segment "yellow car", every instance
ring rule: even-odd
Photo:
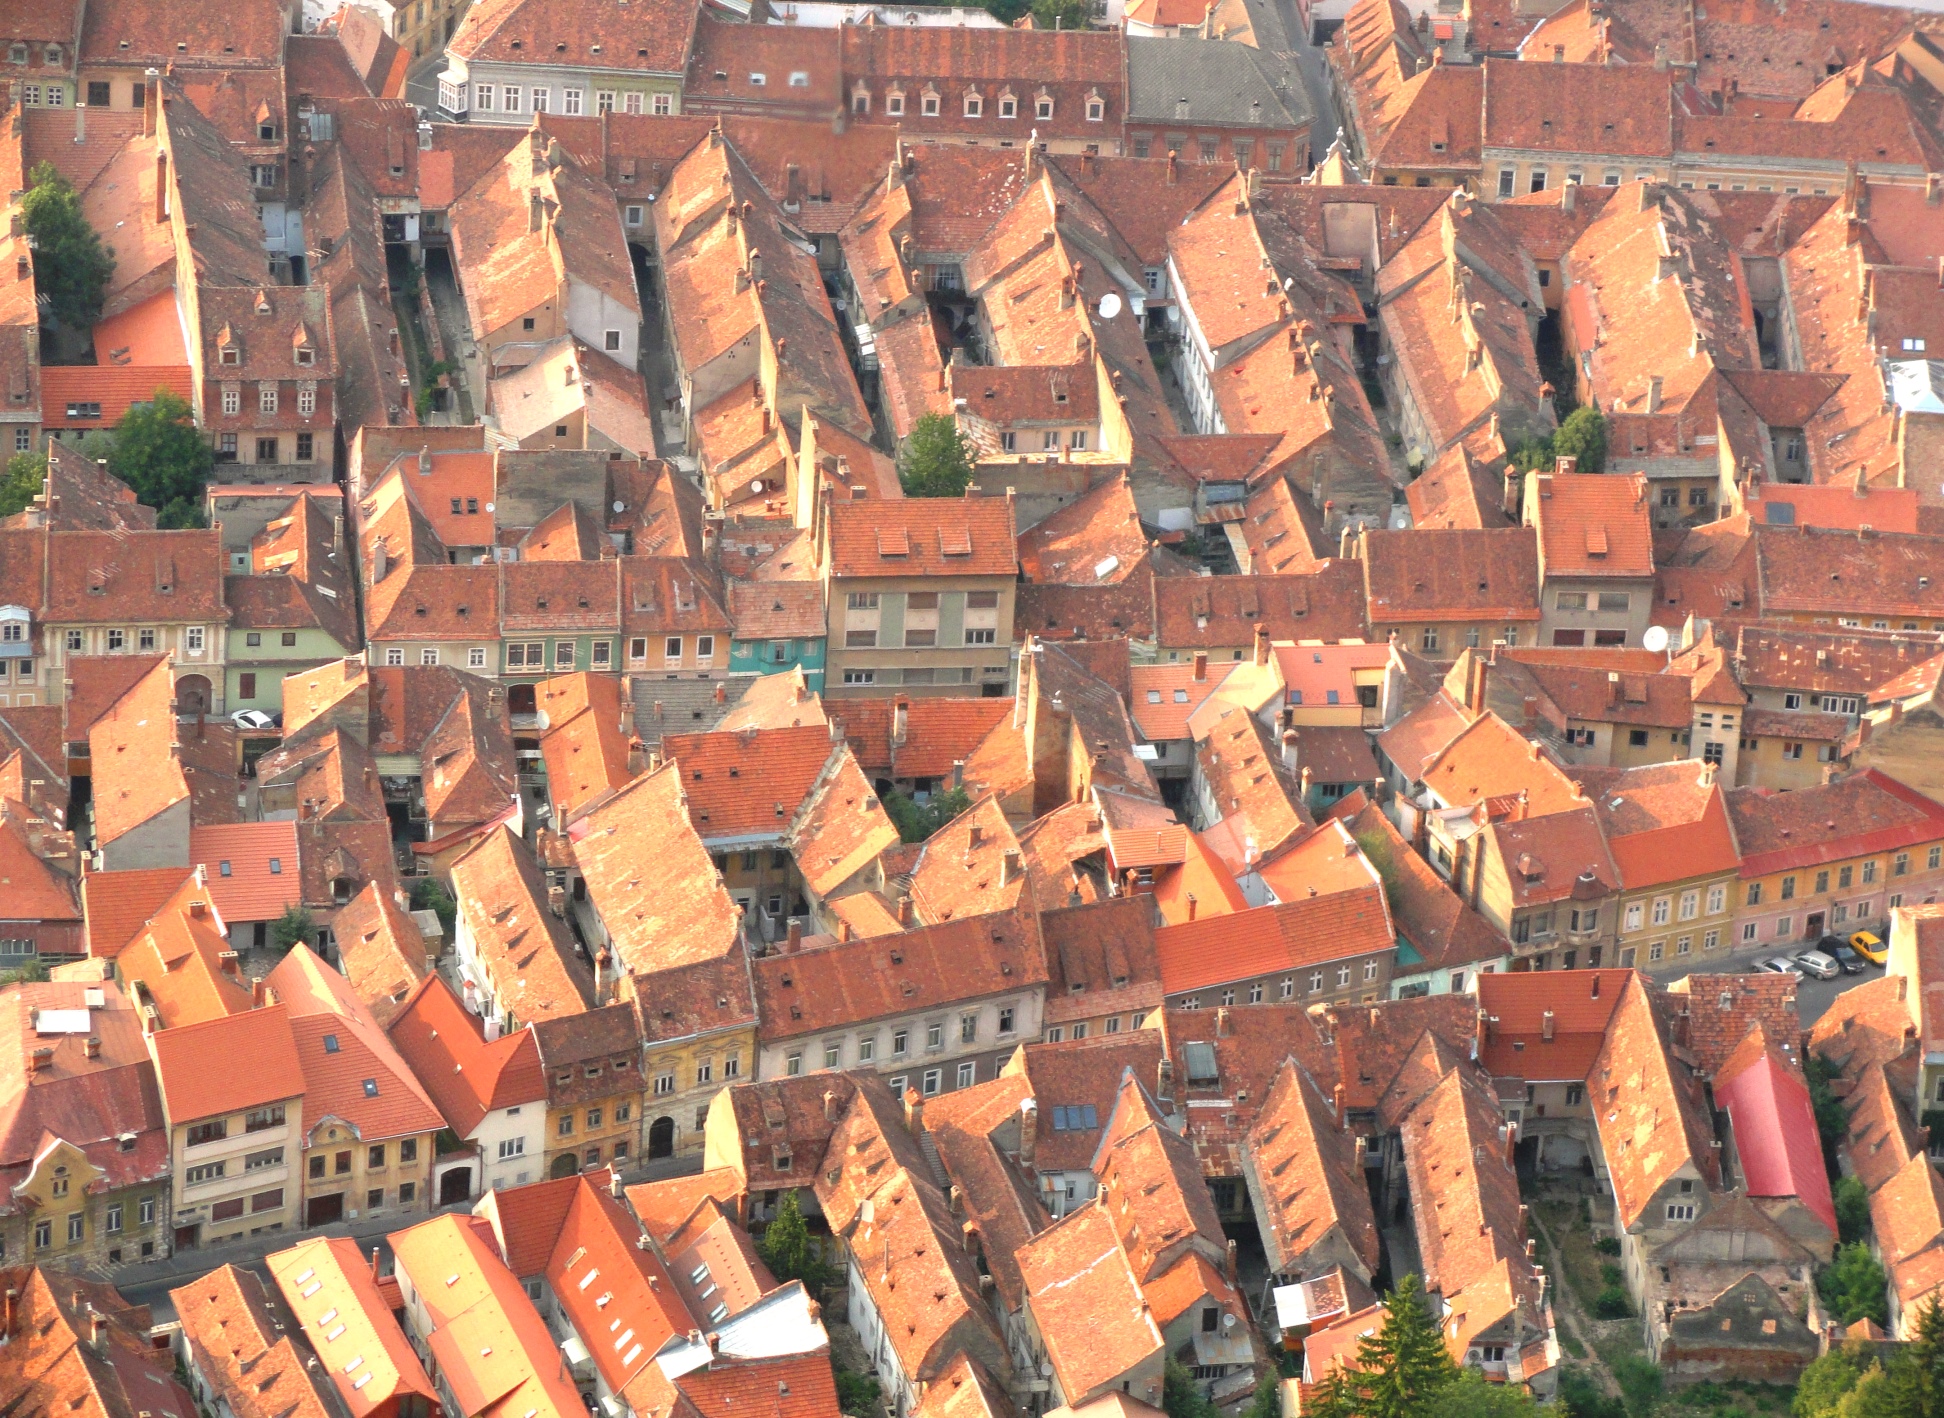
[[[1877,966],[1883,966],[1887,959],[1887,950],[1882,940],[1870,931],[1859,931],[1849,937],[1848,944],[1860,957]]]

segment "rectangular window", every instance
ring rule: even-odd
[[[491,84],[480,84],[476,86],[474,104],[475,109],[481,111],[492,111],[495,105],[496,87]]]

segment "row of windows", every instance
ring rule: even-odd
[[[1871,885],[1879,879],[1880,861],[1873,859],[1857,865],[1846,865],[1833,869],[1815,871],[1810,895],[1821,895],[1830,891],[1833,879],[1835,890],[1847,890],[1856,884]],[[1908,851],[1895,853],[1890,862],[1890,877],[1908,876],[1912,868],[1912,854]],[[1793,874],[1780,879],[1776,899],[1786,901],[1796,898],[1800,878]],[[1925,856],[1926,870],[1936,870],[1944,865],[1944,844],[1930,846]],[[1765,883],[1757,881],[1747,884],[1746,906],[1758,906],[1763,902]]]
[[[1656,897],[1651,904],[1651,914],[1644,902],[1630,902],[1625,909],[1623,930],[1634,931],[1642,928],[1644,919],[1651,915],[1651,925],[1658,926],[1667,924],[1677,909],[1679,921],[1695,920],[1701,909],[1701,894],[1698,888],[1683,892],[1678,899],[1668,896]],[[1707,914],[1721,914],[1726,908],[1727,889],[1725,884],[1716,884],[1707,891]]]
[[[1051,1026],[1045,1029],[1044,1036],[1047,1042],[1061,1042],[1070,1035],[1073,1040],[1079,1041],[1089,1037],[1089,1022],[1078,1021],[1070,1026]],[[1102,1023],[1103,1033],[1116,1034],[1122,1032],[1123,1022],[1120,1016],[1109,1016]],[[1141,1017],[1138,1013],[1127,1016],[1125,1027],[1130,1033],[1139,1029]]]
[[[962,1045],[977,1044],[982,1011],[970,1011],[960,1015],[956,1027],[957,1042]],[[874,1031],[857,1036],[854,1047],[856,1060],[860,1065],[876,1062],[879,1037]],[[938,1051],[945,1047],[948,1025],[946,1019],[928,1021],[924,1028],[926,1052]],[[822,1046],[823,1069],[835,1069],[843,1066],[844,1039],[825,1040]],[[889,1057],[894,1059],[908,1056],[911,1045],[911,1029],[901,1028],[891,1031]],[[1016,1031],[1016,1011],[1011,1005],[997,1010],[997,1034],[1000,1039],[1012,1038]],[[786,1073],[795,1077],[803,1072],[804,1055],[800,1050],[786,1055]]]
[[[928,87],[918,95],[918,116],[937,117],[942,113],[943,97]],[[984,96],[974,89],[961,95],[960,112],[964,118],[977,119],[984,117]],[[903,89],[893,86],[885,94],[885,112],[888,117],[907,116],[907,96]],[[1035,95],[1032,108],[1034,119],[1047,122],[1054,116],[1055,102],[1050,94]],[[1017,119],[1019,110],[1018,99],[1010,93],[1001,93],[997,99],[997,117],[1004,120]],[[855,114],[869,114],[872,109],[873,98],[870,89],[860,86],[853,90],[852,109]],[[1105,103],[1101,96],[1091,92],[1084,103],[1087,122],[1104,121]],[[766,75],[751,73],[751,84],[760,87],[766,83]],[[808,74],[791,74],[792,85],[800,76],[807,87]]]
[[[259,435],[254,438],[255,464],[275,464],[285,461],[282,456],[283,444],[281,439],[274,435]],[[302,464],[314,462],[316,454],[315,434],[304,432],[293,435],[290,462]],[[240,460],[239,436],[234,432],[218,433],[215,455],[216,462],[232,463]]]
[[[1441,649],[1443,638],[1443,628],[1433,625],[1423,627],[1420,633],[1420,650],[1433,654]],[[1506,626],[1497,637],[1497,641],[1515,647],[1520,643],[1518,627]],[[1469,648],[1482,648],[1482,633],[1479,627],[1474,626],[1467,629],[1464,635],[1464,644]],[[1388,633],[1394,635],[1399,632],[1394,626]]]
[[[1220,140],[1217,136],[1199,135],[1197,139],[1197,155],[1199,163],[1210,164],[1220,161]],[[1252,139],[1237,137],[1231,140],[1233,159],[1237,167],[1246,169],[1253,165],[1254,143]],[[1266,170],[1273,173],[1282,172],[1286,155],[1286,143],[1271,141],[1266,144]],[[1134,136],[1132,142],[1133,156],[1147,158],[1152,155],[1153,140],[1151,136],[1143,134]],[[1168,134],[1165,140],[1165,152],[1172,154],[1184,154],[1187,150],[1186,135]]]
[[[1840,902],[1832,904],[1829,913],[1829,925],[1839,926],[1853,919],[1860,923],[1872,919],[1875,914],[1874,898],[1864,898],[1853,904]],[[1781,916],[1776,919],[1772,933],[1773,938],[1779,941],[1792,939],[1796,932],[1796,919],[1792,916]],[[1745,943],[1754,943],[1762,937],[1760,922],[1750,921],[1742,925],[1741,940]],[[1904,899],[1902,893],[1893,893],[1885,901],[1885,911],[1893,911],[1901,907]]]
[[[585,1110],[584,1125],[586,1130],[593,1131],[605,1126],[607,1110],[599,1105]],[[556,1136],[566,1137],[574,1135],[576,1124],[576,1114],[564,1111],[556,1121]],[[632,1104],[624,1101],[614,1104],[612,1111],[612,1122],[617,1125],[626,1124],[632,1120]],[[659,1085],[658,1078],[656,1092],[664,1091]]]
[[[279,386],[273,382],[265,381],[258,385],[258,412],[266,414],[277,414],[281,401]],[[221,389],[221,408],[224,415],[240,415],[242,408],[242,392],[240,386],[227,384]],[[307,418],[316,412],[316,390],[314,385],[307,383],[299,386],[296,396],[296,411]],[[301,348],[296,351],[298,364],[309,364],[312,350]],[[223,353],[224,362],[229,364],[236,351],[225,349]],[[94,416],[99,417],[98,406]]]
[[[202,654],[208,641],[206,627],[190,626],[183,631],[184,650],[193,654]],[[133,647],[142,652],[156,651],[160,631],[153,627],[137,627],[134,631]],[[130,649],[130,633],[128,629],[115,627],[105,630],[106,649],[112,653]],[[77,628],[65,631],[64,644],[69,653],[86,653],[86,632]]]
[[[1068,432],[1065,445],[1074,451],[1084,451],[1088,448],[1089,432],[1083,429],[1075,429]],[[1041,451],[1051,452],[1060,450],[1063,441],[1060,430],[1043,430]],[[1017,433],[1008,429],[999,434],[1001,452],[1012,453],[1018,452]]]
[[[528,111],[536,114],[550,112],[553,91],[550,86],[533,86],[529,89],[517,84],[500,85],[481,83],[473,86],[474,110],[485,112],[499,111],[512,114]],[[621,112],[639,116],[644,110],[644,96],[638,90],[620,94],[613,90],[597,90],[595,96],[596,113],[616,112],[618,96]],[[582,87],[567,86],[562,89],[562,112],[573,117],[585,113],[586,90]],[[648,95],[649,111],[658,116],[666,116],[672,113],[672,96],[666,92]],[[446,91],[453,100],[461,97],[457,88]]]
[[[1630,594],[1626,592],[1599,592],[1594,596],[1591,607],[1602,613],[1627,613],[1630,607]],[[1585,611],[1589,609],[1589,593],[1562,590],[1556,593],[1555,608],[1561,611]]]
[[[104,1234],[112,1236],[122,1234],[125,1226],[125,1204],[118,1201],[109,1204],[104,1210],[102,1224]],[[66,1244],[78,1244],[86,1239],[86,1213],[78,1211],[66,1214],[64,1231]],[[33,1244],[36,1250],[49,1249],[54,1243],[54,1218],[42,1217],[35,1222]],[[138,1224],[147,1226],[154,1224],[156,1202],[152,1196],[138,1199]],[[0,1256],[4,1256],[4,1245],[0,1245]]]
[[[1285,975],[1278,984],[1278,999],[1287,1000],[1295,998],[1297,977]],[[1267,996],[1267,985],[1259,980],[1246,989],[1246,1001],[1251,1004],[1263,1003]],[[1353,967],[1346,964],[1335,968],[1335,989],[1345,989],[1352,985]],[[1308,994],[1323,992],[1328,971],[1320,969],[1311,971],[1308,977]],[[1378,978],[1379,961],[1373,959],[1363,962],[1361,978],[1364,983],[1374,982]],[[1217,1000],[1220,1006],[1230,1006],[1238,1003],[1238,991],[1235,986],[1220,990]],[[1202,1008],[1201,995],[1195,994],[1182,998],[1178,1007],[1191,1010]]]

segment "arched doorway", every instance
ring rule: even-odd
[[[174,683],[178,716],[192,716],[210,712],[213,704],[213,697],[209,680],[204,675],[191,673],[180,676]]]
[[[534,715],[537,711],[537,699],[535,686],[530,683],[516,683],[509,686],[507,701],[509,715]]]
[[[569,1152],[559,1155],[549,1168],[549,1176],[553,1179],[561,1179],[575,1176],[579,1170],[579,1159],[574,1153]]]
[[[444,1173],[440,1180],[439,1205],[443,1206],[461,1203],[469,1199],[471,1192],[471,1168],[462,1166],[451,1169]]]
[[[676,1125],[672,1117],[664,1116],[655,1120],[651,1125],[648,1136],[648,1155],[651,1160],[670,1157],[674,1152]]]

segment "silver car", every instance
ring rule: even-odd
[[[1755,967],[1757,971],[1791,975],[1802,977],[1805,973],[1803,967],[1787,956],[1775,956],[1757,961]]]
[[[1794,962],[1803,972],[1820,980],[1836,979],[1842,972],[1840,964],[1830,956],[1816,950],[1808,950],[1794,956]]]

